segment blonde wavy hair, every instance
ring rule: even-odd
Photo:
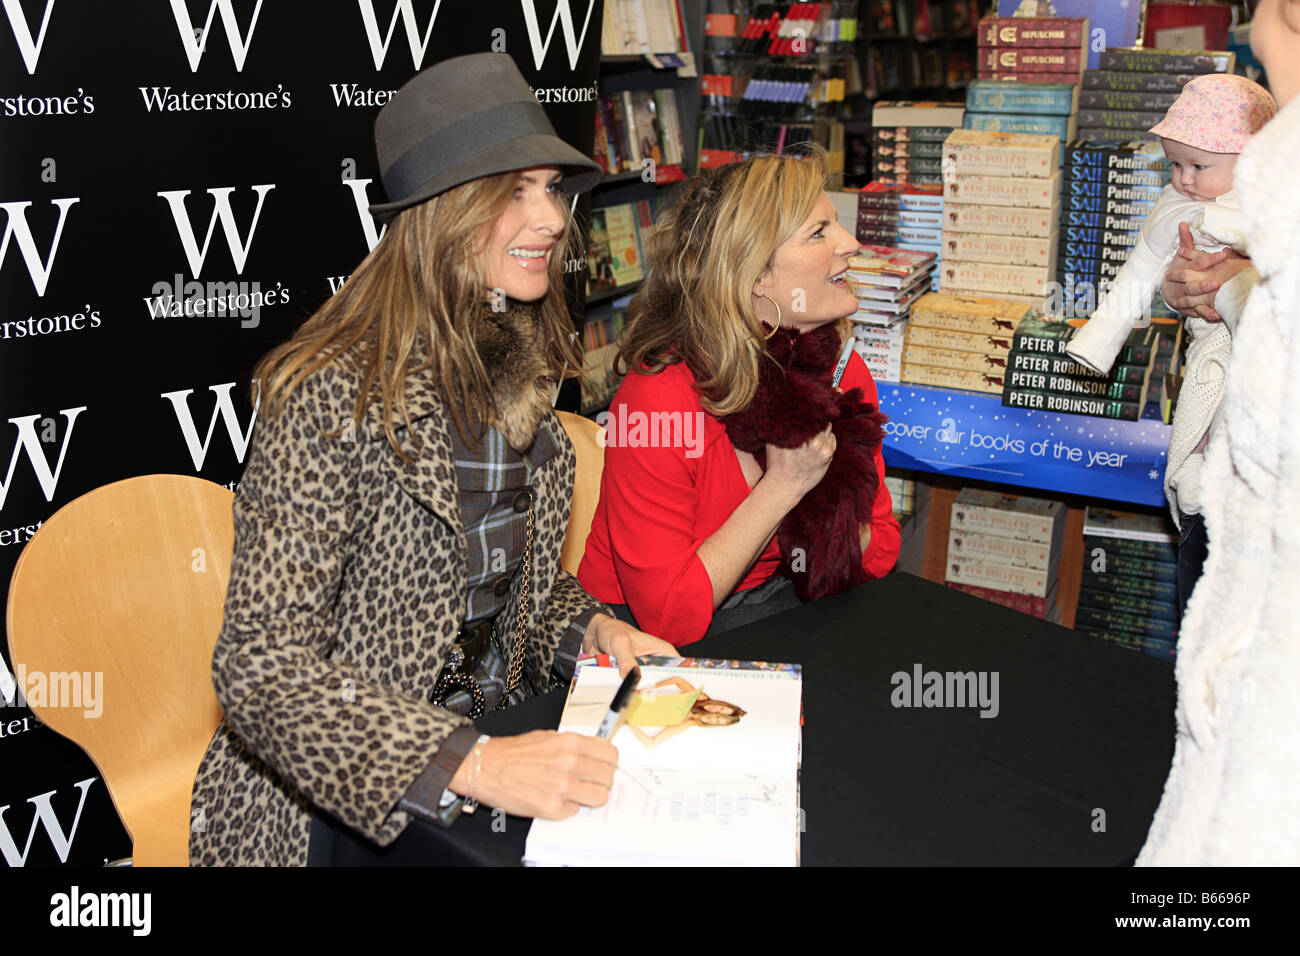
[[[360,422],[370,402],[380,402],[385,435],[397,454],[406,460],[393,428],[397,417],[409,427],[404,388],[409,375],[430,375],[463,439],[469,442],[469,422],[477,422],[479,433],[497,416],[493,391],[475,344],[477,328],[490,313],[488,281],[479,259],[494,223],[511,198],[521,173],[511,172],[473,180],[399,213],[375,247],[343,285],[291,338],[265,355],[254,372],[265,414],[279,415],[288,397],[309,376],[346,353],[360,370],[362,382],[355,401],[354,421]],[[535,306],[542,330],[544,359],[556,377],[576,375],[582,364],[562,288],[563,267],[573,245],[572,220],[565,209],[565,224],[550,255],[548,293]]]
[[[619,360],[624,369],[651,375],[678,361],[687,361],[694,373],[703,408],[719,418],[746,409],[756,393],[760,356],[766,356],[764,329],[752,306],[753,285],[770,266],[776,252],[810,216],[825,187],[829,168],[824,151],[814,147],[799,157],[762,156],[700,172],[683,185],[672,206],[661,215],[647,252],[648,275],[629,309],[629,328],[620,347]]]

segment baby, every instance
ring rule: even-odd
[[[1239,75],[1208,74],[1189,81],[1162,121],[1149,131],[1159,135],[1173,171],[1171,186],[1166,186],[1148,217],[1134,249],[1085,326],[1073,338],[1065,350],[1075,360],[1096,372],[1107,373],[1132,329],[1146,314],[1149,304],[1179,246],[1179,222],[1189,222],[1196,249],[1207,253],[1228,246],[1245,255],[1245,243],[1232,178],[1236,158],[1248,139],[1276,113],[1276,105],[1270,94],[1257,84]]]
[[[1164,189],[1144,225],[1135,248],[1086,325],[1077,332],[1065,349],[1074,360],[1100,373],[1108,372],[1132,328],[1144,314],[1180,244],[1179,222],[1188,222],[1196,248],[1206,253],[1229,247],[1245,255],[1246,249],[1238,203],[1233,192],[1233,172],[1238,155],[1252,135],[1274,116],[1277,107],[1271,95],[1256,83],[1237,75],[1207,74],[1188,82],[1165,116],[1151,131],[1159,135],[1173,172],[1171,185]],[[1200,473],[1203,451],[1222,400],[1224,379],[1231,352],[1233,326],[1253,282],[1253,269],[1221,287],[1214,304],[1224,321],[1212,323],[1193,315],[1184,320],[1189,339],[1183,384],[1173,420],[1164,487],[1170,510],[1180,530],[1179,602],[1184,608],[1204,558],[1204,534],[1200,519]]]

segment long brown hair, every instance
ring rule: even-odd
[[[761,274],[769,267],[776,251],[809,218],[826,184],[828,166],[824,151],[812,149],[803,158],[764,156],[700,172],[682,187],[673,205],[661,215],[647,253],[648,274],[629,310],[629,328],[620,348],[619,360],[626,369],[651,375],[678,361],[689,360],[704,409],[719,417],[743,410],[751,403],[758,383],[758,359],[763,350],[764,332],[752,306],[753,287]]]
[[[468,422],[477,422],[480,432],[497,414],[492,388],[475,344],[475,329],[489,311],[489,288],[478,258],[486,237],[511,196],[520,174],[511,172],[473,180],[399,213],[369,255],[356,268],[344,285],[287,341],[265,355],[253,374],[260,382],[263,407],[272,417],[281,411],[287,398],[307,377],[346,353],[360,370],[362,382],[354,407],[354,421],[359,423],[372,400],[381,403],[384,432],[397,454],[406,459],[393,429],[396,415],[409,427],[405,397],[407,376],[430,374],[464,440],[469,441]],[[535,305],[542,333],[544,358],[558,380],[566,367],[572,375],[581,370],[581,359],[561,287],[562,272],[572,246],[572,222],[566,211],[565,225],[550,255],[548,294]]]

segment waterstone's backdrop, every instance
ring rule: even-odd
[[[416,70],[453,55],[492,50],[513,56],[563,138],[588,153],[593,137],[603,0],[153,0],[0,0],[0,519],[0,582],[5,588],[24,544],[58,508],[95,487],[138,474],[187,473],[236,488],[257,414],[249,395],[251,368],[268,347],[284,339],[337,287],[383,233],[365,209],[383,197],[371,136],[377,110]],[[0,666],[0,857],[9,866],[63,863],[96,864],[130,855],[130,844],[95,767],[78,748],[36,722],[17,687],[5,640]]]

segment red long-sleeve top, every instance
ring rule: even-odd
[[[641,629],[679,646],[701,638],[713,616],[713,586],[697,549],[719,529],[749,492],[735,449],[720,421],[703,410],[691,371],[679,362],[653,375],[629,373],[611,403],[601,495],[577,577],[587,592],[603,602],[628,604]],[[893,568],[900,550],[900,532],[884,477],[884,459],[878,448],[875,453],[880,482],[871,517],[871,538],[861,563],[870,578],[882,577]],[[780,547],[775,536],[735,590],[746,590],[767,581],[780,567]],[[877,403],[877,388],[860,356],[854,351],[841,382],[842,390],[861,387],[866,401]]]

